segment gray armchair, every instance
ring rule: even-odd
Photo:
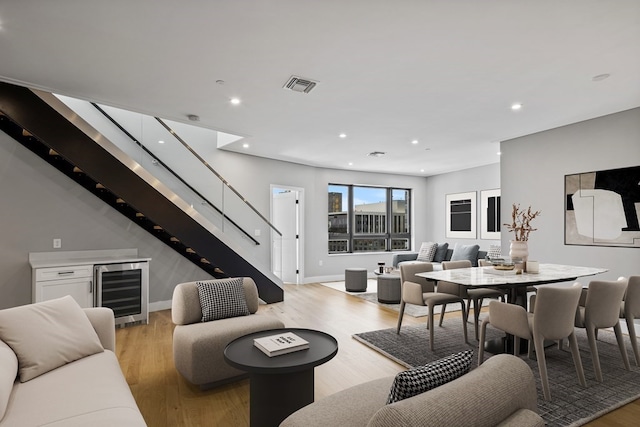
[[[223,352],[228,343],[239,337],[253,332],[284,327],[284,323],[272,316],[256,314],[259,304],[257,288],[254,281],[250,278],[243,278],[243,285],[247,306],[251,315],[225,318],[206,322],[202,322],[202,311],[196,282],[188,282],[177,285],[174,290],[172,302],[172,319],[175,326],[173,337],[173,345],[174,363],[177,370],[187,381],[203,388],[225,383],[247,374],[230,366],[224,360]]]

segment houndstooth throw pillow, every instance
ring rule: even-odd
[[[422,393],[437,387],[453,380],[469,372],[471,361],[473,357],[473,350],[466,351],[457,353],[423,366],[418,367],[399,373],[395,378],[388,397],[387,404],[393,403]]]
[[[432,262],[436,253],[438,247],[437,243],[429,242],[423,242],[419,251],[418,255],[416,259],[417,261]]]
[[[196,282],[202,311],[202,322],[232,317],[243,316],[250,314],[246,301],[243,284],[243,278],[231,278],[200,282]]]

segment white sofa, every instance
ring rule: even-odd
[[[306,406],[293,413],[281,423],[279,427],[336,427],[340,426],[359,427],[425,427],[475,426],[480,427],[544,427],[545,423],[537,413],[537,397],[536,384],[531,370],[525,362],[512,355],[502,354],[490,358],[478,368],[450,382],[420,394],[390,404],[386,404],[394,377],[383,378],[355,386],[332,395]]]
[[[104,350],[70,362],[28,380],[21,383],[24,354],[17,354],[7,343],[19,348],[11,339],[0,340],[0,427],[46,426],[82,427],[147,426],[137,406],[114,353],[115,347],[115,324],[112,310],[105,308],[90,308],[82,310],[77,305],[80,315],[85,314],[98,337],[99,343]],[[7,320],[10,316],[3,317],[10,309],[0,311],[0,336],[5,336]],[[55,336],[56,332],[47,331],[47,337],[36,344],[46,348],[48,338]],[[30,355],[42,361],[51,355],[50,354]],[[22,320],[28,319],[28,314]]]

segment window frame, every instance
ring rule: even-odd
[[[329,255],[344,254],[360,254],[399,251],[410,251],[412,238],[411,215],[412,191],[408,188],[374,186],[350,184],[328,183],[328,196],[332,194],[331,187],[342,187],[346,188],[347,209],[340,212],[328,212],[329,217],[328,244],[327,250]],[[357,188],[385,190],[385,197],[384,222],[383,227],[380,226],[379,218],[374,213],[368,214],[370,221],[371,219],[376,227],[384,228],[382,232],[370,233],[357,232],[358,219],[354,203],[354,192]],[[397,212],[394,211],[393,191],[402,191],[405,195],[405,219],[398,224],[400,226],[404,225],[407,230],[395,230]],[[346,215],[346,232],[331,232],[332,219],[342,224],[337,215]],[[362,250],[363,245],[368,240],[372,241],[383,240],[384,249],[377,247],[371,250]],[[404,247],[394,247],[394,242],[399,240],[406,241]],[[329,205],[331,205],[331,197],[329,197]],[[361,220],[366,217],[362,216]]]

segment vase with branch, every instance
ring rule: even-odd
[[[541,211],[533,211],[530,205],[527,209],[521,209],[519,204],[512,204],[512,222],[504,224],[509,232],[513,232],[515,239],[511,240],[510,249],[510,256],[512,260],[521,260],[523,268],[528,258],[528,242],[530,233],[538,229],[532,227],[531,222],[541,214]]]

